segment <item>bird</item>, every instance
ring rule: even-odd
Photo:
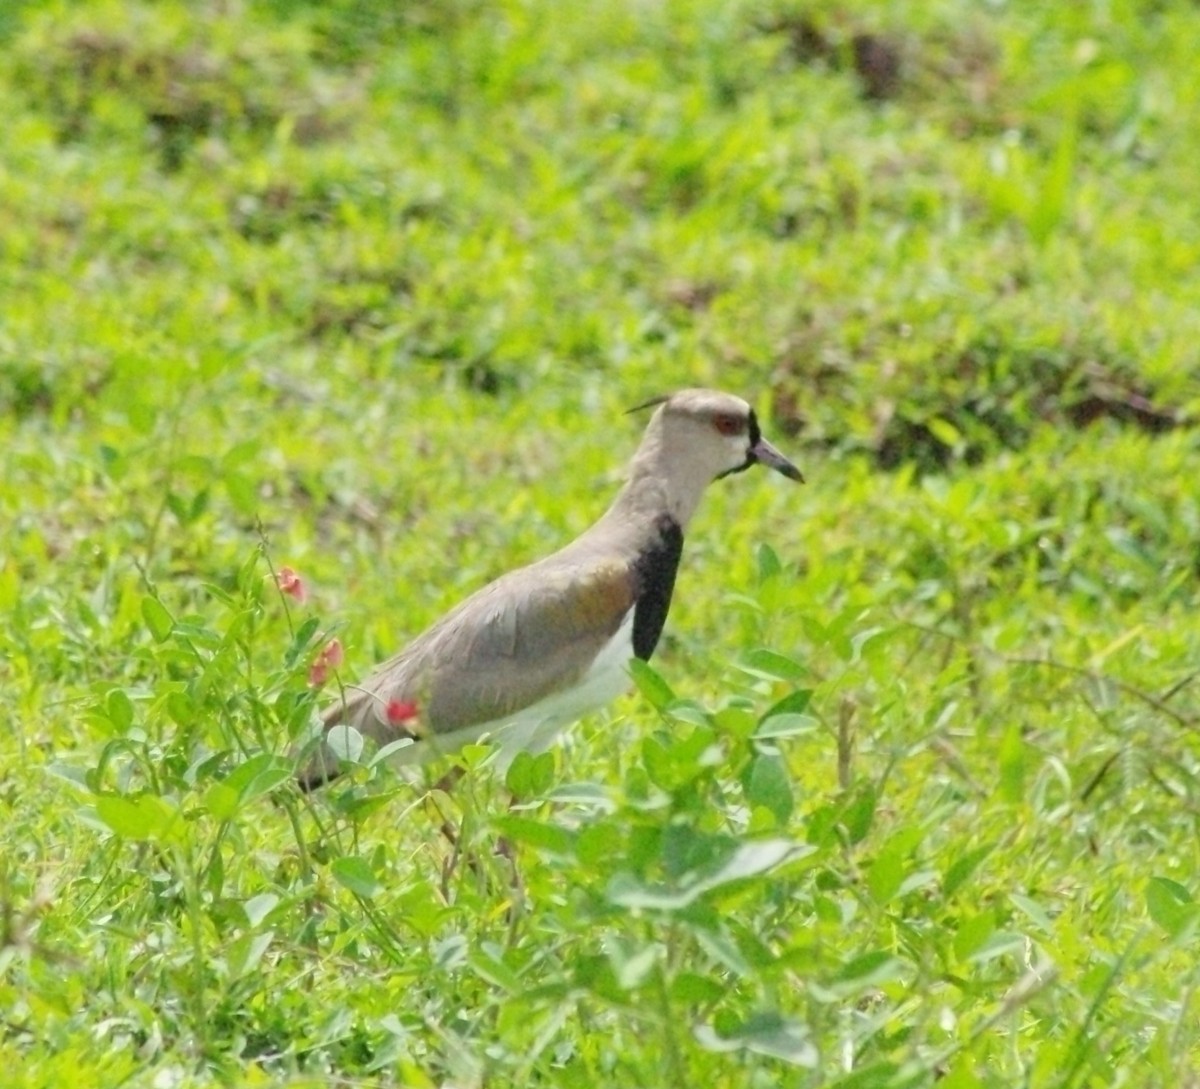
[[[755,410],[741,397],[711,389],[689,388],[645,402],[629,412],[654,408],[617,496],[598,521],[570,543],[545,558],[511,571],[473,593],[360,682],[343,688],[337,701],[323,712],[296,776],[303,790],[316,788],[340,774],[337,746],[330,744],[329,730],[348,726],[381,746],[393,746],[388,758],[392,764],[410,764],[455,752],[464,745],[489,737],[497,743],[496,765],[503,774],[519,752],[544,752],[561,729],[612,701],[632,685],[630,659],[649,660],[659,642],[669,610],[686,529],[708,484],[760,464],[800,483],[802,472],[762,435]]]

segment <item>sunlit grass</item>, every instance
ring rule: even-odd
[[[1196,1084],[1197,663],[1196,304],[1194,4],[1087,7],[775,3],[374,5],[29,4],[0,15],[0,83],[11,115],[0,129],[0,616],[0,803],[0,1064],[12,1086],[270,1084],[1082,1087]],[[570,539],[604,509],[643,422],[623,409],[673,387],[705,383],[745,394],[810,481],[802,490],[755,472],[714,484],[691,528],[667,632],[637,691],[501,781],[477,747],[453,796],[372,763],[311,798],[291,787],[294,745],[320,698],[308,683],[314,655],[338,638],[350,681],[481,583]],[[305,602],[280,593],[273,574],[286,564],[305,580]]]

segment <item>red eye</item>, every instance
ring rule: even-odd
[[[718,415],[713,418],[714,427],[724,436],[735,436],[743,432],[745,428],[745,423],[741,418],[731,415]]]

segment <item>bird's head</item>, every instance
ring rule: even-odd
[[[756,464],[762,464],[795,481],[804,482],[801,472],[762,435],[755,412],[747,402],[733,395],[708,389],[685,389],[666,397],[653,400],[637,407],[658,406],[653,424],[658,426],[663,449],[669,451],[672,459],[683,459],[694,470],[710,480],[741,472]]]

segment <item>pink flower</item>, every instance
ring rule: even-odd
[[[343,647],[339,639],[333,637],[320,651],[311,665],[308,676],[308,682],[311,687],[322,687],[328,679],[331,670],[336,670],[342,663],[344,659],[344,652]]]
[[[386,717],[389,724],[394,725],[402,725],[414,721],[418,716],[419,710],[415,701],[407,700],[391,699],[386,706]]]
[[[276,575],[277,586],[282,593],[293,598],[299,603],[303,603],[307,597],[307,589],[303,581],[294,569],[288,566],[283,566]]]
[[[344,649],[339,639],[333,638],[326,645],[322,651],[321,655],[328,665],[335,668],[341,665],[344,660]]]

